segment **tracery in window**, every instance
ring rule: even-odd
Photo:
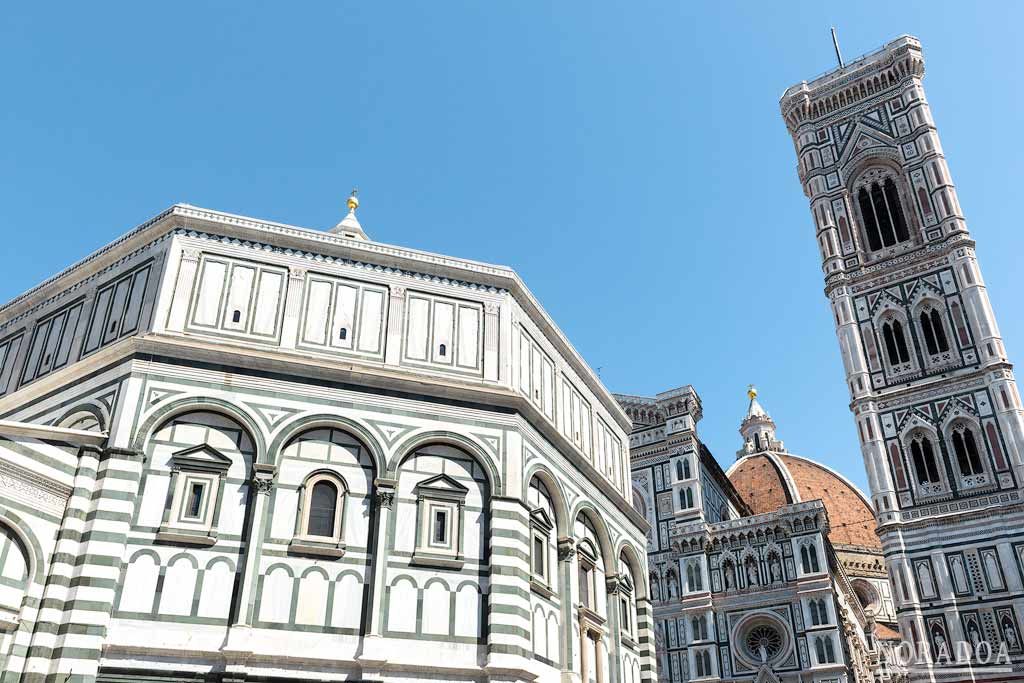
[[[893,320],[883,323],[882,327],[883,339],[885,345],[887,356],[891,366],[895,366],[901,363],[909,362],[910,358],[908,348],[905,337],[903,326],[899,320]]]
[[[949,347],[941,317],[938,311],[935,308],[927,307],[919,314],[919,320],[924,339],[927,352],[931,355],[935,355],[939,353],[948,351]]]
[[[928,487],[940,484],[941,481],[931,439],[922,434],[918,434],[910,441],[910,448],[916,476],[919,484]]]
[[[857,202],[869,249],[875,251],[909,240],[909,232],[902,204],[896,184],[892,177],[881,178],[882,171],[876,169],[868,172],[868,179],[856,190]]]

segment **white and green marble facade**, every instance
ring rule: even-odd
[[[567,681],[625,683],[656,680],[643,517],[631,508],[625,442],[629,420],[512,270],[178,205],[0,309],[0,659],[4,681]],[[306,535],[307,489],[324,478],[339,492],[333,539]],[[446,539],[431,538],[424,523],[440,510],[450,525]],[[195,511],[184,502],[195,491]]]

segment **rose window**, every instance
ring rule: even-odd
[[[745,645],[750,655],[757,661],[766,662],[778,655],[782,648],[783,642],[782,636],[777,629],[769,625],[762,624],[756,626],[749,631],[745,639]]]

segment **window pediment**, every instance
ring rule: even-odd
[[[465,499],[469,490],[454,479],[444,474],[440,474],[420,482],[414,489],[417,495],[426,495],[432,497],[440,497],[454,499]]]
[[[232,460],[213,447],[208,444],[201,444],[174,452],[171,456],[170,461],[173,468],[206,471],[220,473],[226,472],[230,468]]]
[[[530,513],[530,519],[531,523],[545,531],[550,531],[554,529],[554,524],[547,512],[542,508],[535,508]]]

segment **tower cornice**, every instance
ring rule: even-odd
[[[851,271],[838,271],[827,276],[825,281],[824,294],[829,297],[834,290],[843,287],[849,287],[855,293],[883,286],[894,280],[916,275],[920,270],[921,265],[932,266],[924,262],[943,258],[959,248],[975,248],[976,243],[967,233],[963,232],[950,235],[940,242],[926,244],[914,250],[883,260],[861,266]]]

